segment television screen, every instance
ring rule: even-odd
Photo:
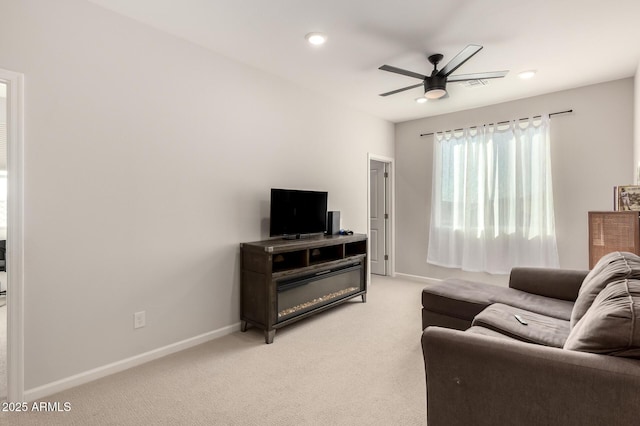
[[[302,234],[324,233],[326,229],[327,203],[328,192],[282,189],[271,189],[270,222],[270,236],[298,236]]]

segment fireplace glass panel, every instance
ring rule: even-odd
[[[277,321],[281,321],[354,294],[360,291],[360,287],[362,268],[358,265],[348,272],[330,273],[301,278],[298,282],[289,280],[278,284],[278,308]]]

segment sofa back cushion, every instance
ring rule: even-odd
[[[575,327],[580,320],[585,314],[601,291],[610,283],[622,279],[640,279],[640,257],[632,253],[624,252],[613,252],[603,256],[585,278],[581,286],[573,308],[570,320],[571,324],[571,328]]]
[[[637,358],[640,358],[640,280],[634,279],[621,279],[609,283],[597,296],[585,314],[571,331],[564,345],[564,349]]]

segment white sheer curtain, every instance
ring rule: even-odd
[[[434,163],[430,229],[427,262],[435,265],[473,271],[483,271],[495,274],[508,274],[513,266],[555,267],[559,265],[555,233],[549,137],[549,118],[546,114],[537,120],[514,121],[506,125],[479,127],[458,132],[436,133],[434,140]]]

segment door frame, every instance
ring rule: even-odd
[[[7,87],[7,154],[8,188],[6,261],[7,279],[7,402],[22,402],[24,393],[24,75],[16,72],[0,69],[0,79]]]
[[[388,207],[389,220],[387,230],[387,245],[389,257],[386,274],[388,276],[395,277],[395,202],[394,193],[395,171],[393,162],[393,158],[375,154],[369,152],[367,155],[367,235],[370,235],[371,225],[370,217],[371,211],[371,194],[370,196],[371,186],[370,171],[372,161],[381,162],[387,164],[388,174],[388,190],[386,194],[386,203]],[[368,273],[367,281],[370,282],[371,273],[370,262],[370,258],[368,255],[367,259],[368,265],[367,269]],[[367,253],[370,253],[370,240],[368,237],[367,242]]]

